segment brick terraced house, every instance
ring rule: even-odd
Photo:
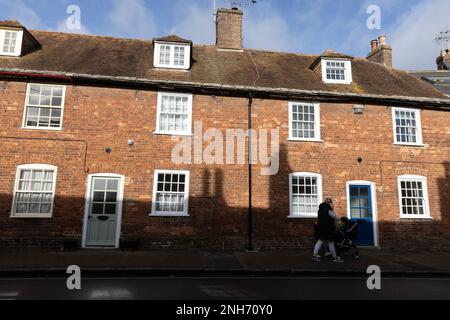
[[[242,45],[242,11],[234,9],[218,9],[216,45],[198,45],[173,35],[148,41],[31,30],[14,21],[0,21],[0,248],[59,248],[71,245],[84,248],[124,247],[138,244],[140,248],[184,248],[243,249],[250,245],[260,249],[307,247],[312,244],[318,204],[326,197],[334,198],[338,214],[362,221],[359,243],[367,246],[415,248],[448,248],[450,239],[450,100],[445,95],[405,72],[392,68],[392,50],[383,36],[372,42],[372,50],[367,58],[357,58],[327,50],[321,56],[245,49]],[[270,162],[255,161],[258,151],[248,153],[248,141],[263,136],[262,132],[268,132],[273,146],[280,141]],[[215,161],[206,161],[202,157],[213,139],[221,139],[217,133],[234,133],[237,141],[227,142],[227,150],[214,150]],[[186,161],[174,161],[174,153],[181,143],[191,152],[183,155]],[[262,174],[270,166],[277,168],[274,174]],[[205,133],[212,128],[219,130],[211,136]],[[244,143],[238,141],[239,134],[244,134]]]

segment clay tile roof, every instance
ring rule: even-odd
[[[399,96],[446,99],[445,95],[408,73],[384,66],[363,58],[353,58],[352,63],[353,83],[346,85],[324,83],[321,78],[310,69],[311,64],[321,56],[245,49],[241,51],[219,50],[214,45],[193,45],[192,54],[192,65],[188,72],[175,70],[161,70],[153,66],[153,41],[148,41],[129,39],[30,30],[31,34],[42,44],[41,49],[25,55],[19,59],[0,56],[0,70],[26,70],[40,72],[57,72],[112,77],[136,78],[154,81],[168,81],[201,84],[212,84],[220,86],[243,86],[276,89],[288,89],[348,94],[363,94],[388,96]]]
[[[0,27],[8,27],[23,28],[23,27],[18,21],[14,20],[2,20],[4,21],[0,21]]]
[[[176,35],[168,35],[168,36],[157,38],[152,39],[155,41],[168,42],[183,43],[192,44],[192,41],[190,40],[184,39]]]

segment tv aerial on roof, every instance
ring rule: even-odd
[[[442,31],[440,32],[438,36],[436,36],[435,41],[436,45],[440,46],[442,49],[442,53],[444,54],[447,49],[450,49],[450,45],[449,47],[450,41],[450,31],[447,27],[446,29],[448,30]]]
[[[252,5],[257,3],[257,0],[230,0],[230,4],[231,8],[241,8],[243,7]]]
[[[258,0],[229,0],[230,6],[230,8],[241,8],[256,4]],[[217,0],[213,0],[214,8],[214,21],[216,21],[217,7]]]

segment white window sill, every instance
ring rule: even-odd
[[[317,214],[312,215],[310,214],[292,214],[287,217],[290,219],[317,219]]]
[[[40,127],[22,127],[23,130],[31,130],[48,131],[61,131],[63,130],[62,126],[61,128],[56,128]]]
[[[311,139],[295,138],[288,138],[288,141],[299,142],[311,142],[322,143],[325,142],[321,139]]]
[[[0,56],[13,57],[17,58],[20,57],[20,53],[12,53],[0,52]]]
[[[181,67],[169,66],[157,65],[159,66],[154,66],[157,70],[166,71],[175,71],[188,72],[190,68],[191,67]]]
[[[150,213],[149,216],[152,217],[190,217],[190,215],[189,214],[177,213]]]
[[[195,136],[191,133],[187,133],[173,132],[162,132],[156,131],[152,133],[155,135],[162,135],[179,136]]]
[[[418,216],[414,215],[410,216],[402,216],[404,215],[400,216],[400,220],[434,220],[433,217],[427,216]]]
[[[352,83],[353,82],[345,81],[338,81],[328,80],[324,80],[322,81],[326,84],[341,84],[348,85]]]
[[[415,143],[403,143],[395,142],[392,144],[399,146],[416,147],[426,147],[426,145],[425,144]]]
[[[11,220],[12,219],[51,219],[52,217],[52,215],[46,214],[14,214],[10,215]]]

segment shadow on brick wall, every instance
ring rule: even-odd
[[[189,198],[189,217],[150,217],[151,203],[146,201],[124,200],[121,239],[126,242],[138,242],[141,249],[197,249],[242,250],[247,247],[248,232],[248,207],[244,205],[237,207],[227,206],[224,194],[224,171],[216,168],[202,170],[200,193]],[[0,249],[14,248],[27,249],[43,248],[59,250],[63,248],[80,247],[83,229],[85,198],[55,196],[54,215],[51,219],[18,219],[10,218],[12,195],[2,194],[0,198]],[[313,225],[316,219],[289,219],[289,185],[288,176],[291,171],[286,156],[286,148],[283,144],[280,149],[280,171],[275,175],[267,177],[270,197],[268,208],[254,202],[253,217],[253,234],[255,247],[259,249],[281,249],[305,247],[311,247],[313,243]],[[450,223],[449,218],[450,196],[450,163],[445,162],[446,175],[437,181],[440,194],[441,219],[381,222],[380,230],[391,230],[385,234],[381,234],[381,247],[411,249],[450,248]],[[259,178],[255,178],[254,183],[258,183]]]

